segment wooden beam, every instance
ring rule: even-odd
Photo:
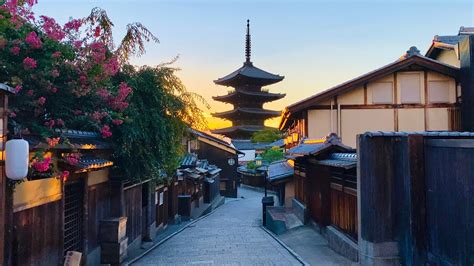
[[[393,102],[394,104],[398,104],[398,87],[397,76],[397,72],[394,72],[393,77],[394,75],[394,79],[393,96],[394,97]],[[394,108],[394,131],[398,131],[399,129],[398,112],[398,108]]]
[[[367,105],[368,104],[368,100],[367,97],[368,99],[367,92],[367,84],[368,83],[364,84],[364,105]]]
[[[424,130],[427,131],[428,129],[428,113],[427,106],[429,103],[428,83],[428,72],[426,71],[424,71],[424,100],[425,98],[424,107]]]

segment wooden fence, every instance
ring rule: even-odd
[[[428,132],[421,134],[395,133],[367,133],[359,137],[359,179],[360,237],[361,241],[359,245],[361,265],[379,262],[407,265],[474,265],[474,199],[474,142],[474,133],[441,132]],[[383,253],[373,251],[383,250]]]

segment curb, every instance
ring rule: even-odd
[[[272,232],[266,228],[262,225],[260,225],[260,228],[268,234],[275,240],[284,248],[297,260],[303,265],[310,265],[310,264],[306,262],[303,258],[294,251],[287,245],[282,241]]]
[[[123,263],[124,266],[128,266],[135,262],[139,260],[159,246],[161,245],[170,239],[183,231],[196,223],[212,214],[221,206],[225,204],[225,197],[224,199],[224,203],[218,205],[210,212],[204,215],[203,215],[196,219],[190,222],[186,225],[171,234],[153,245],[141,254],[127,262]]]

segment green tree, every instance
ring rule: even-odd
[[[255,143],[260,142],[273,142],[277,140],[282,138],[282,135],[280,131],[276,129],[265,129],[267,130],[263,130],[255,132],[252,136],[251,141]]]
[[[143,67],[137,70],[131,66],[124,67],[118,82],[127,82],[133,89],[133,94],[129,100],[129,106],[125,112],[126,120],[124,124],[116,129],[114,133],[116,146],[115,160],[118,164],[120,171],[126,174],[127,178],[132,179],[152,178],[156,180],[161,178],[159,169],[164,169],[171,176],[178,165],[183,152],[181,143],[182,139],[188,132],[188,127],[201,128],[205,123],[200,109],[197,107],[196,100],[203,100],[200,96],[188,92],[175,73],[177,69],[165,64],[157,67]]]

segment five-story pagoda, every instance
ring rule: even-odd
[[[225,76],[214,81],[216,84],[235,88],[225,96],[219,96],[213,97],[214,100],[232,104],[234,106],[233,110],[213,114],[213,116],[229,120],[233,123],[231,127],[212,130],[213,133],[225,135],[234,139],[249,139],[254,132],[268,128],[264,126],[264,121],[269,118],[276,117],[280,115],[279,111],[268,110],[263,108],[264,103],[269,102],[283,98],[286,94],[272,93],[262,89],[262,87],[282,81],[284,76],[275,75],[255,67],[250,60],[251,48],[249,21],[247,19],[247,28],[245,54],[246,60],[241,68]]]

